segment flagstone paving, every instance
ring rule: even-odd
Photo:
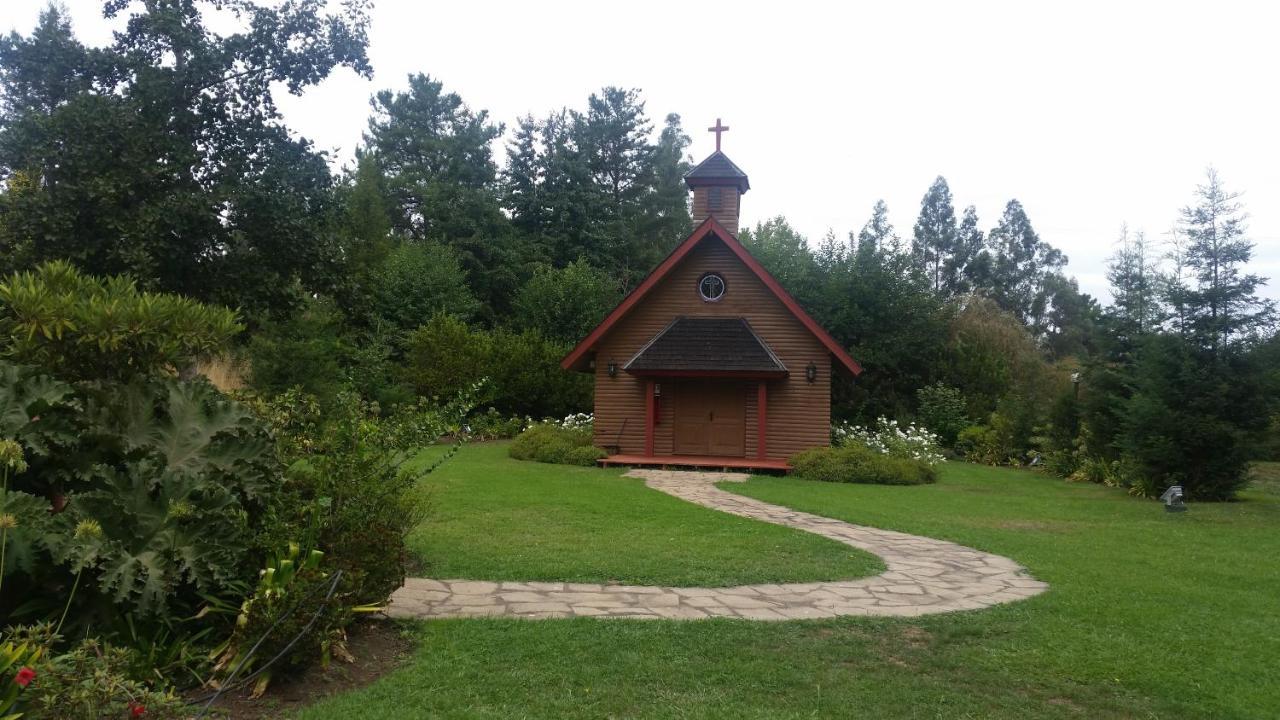
[[[595,617],[702,619],[716,616],[772,621],[843,616],[913,616],[981,608],[1031,597],[1047,590],[1048,584],[1032,578],[1022,566],[1009,559],[940,540],[860,526],[721,491],[715,483],[747,480],[746,474],[634,469],[627,476],[644,478],[647,486],[707,508],[811,532],[875,554],[884,561],[887,570],[879,575],[847,581],[752,585],[712,588],[545,582],[496,582],[411,578],[395,593],[387,613],[393,617],[426,618],[501,616],[540,618]]]

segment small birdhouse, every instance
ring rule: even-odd
[[[1164,503],[1167,512],[1182,512],[1187,509],[1184,500],[1183,488],[1179,485],[1173,485],[1162,494],[1161,499]]]

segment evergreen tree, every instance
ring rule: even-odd
[[[489,144],[502,134],[502,125],[490,122],[487,110],[472,111],[456,93],[446,92],[441,82],[421,73],[410,75],[406,92],[379,91],[371,102],[373,113],[364,139],[367,148],[378,160],[395,206],[395,228],[414,241],[439,243],[457,251],[473,289],[484,305],[482,315],[489,323],[508,310],[523,258],[498,201],[497,171]]]
[[[502,174],[502,203],[510,212],[512,224],[517,231],[528,236],[539,236],[545,231],[546,217],[542,204],[541,189],[543,181],[538,145],[540,130],[539,124],[530,114],[518,120],[514,137],[506,149],[507,162]]]
[[[1066,265],[1067,258],[1059,251],[1040,239],[1020,202],[1011,199],[1007,205],[999,223],[989,234],[988,240],[992,255],[991,282],[987,290],[1001,307],[1013,313],[1037,334],[1044,332],[1045,316],[1049,309],[1049,297],[1046,286],[1047,279]]]
[[[1206,183],[1196,188],[1197,204],[1182,208],[1180,230],[1186,241],[1185,263],[1196,283],[1182,299],[1190,333],[1198,343],[1215,350],[1251,336],[1273,319],[1274,303],[1259,298],[1255,292],[1266,280],[1256,275],[1244,273],[1244,266],[1251,260],[1253,243],[1246,238],[1245,216],[1237,193],[1227,191],[1215,171],[1209,168]]]
[[[690,223],[683,177],[689,168],[686,153],[689,142],[675,113],[667,116],[656,142],[651,141],[652,129],[638,91],[607,87],[589,98],[586,113],[558,110],[540,121],[529,118],[521,120],[513,143],[508,146],[508,167],[503,177],[503,196],[515,227],[540,250],[542,258],[558,268],[581,258],[598,267],[609,268],[626,287],[638,280],[689,231]]]
[[[914,228],[912,250],[917,268],[927,280],[935,293],[943,294],[955,286],[960,278],[956,263],[958,231],[951,193],[945,178],[938,176],[922,199],[920,212]]]
[[[1162,279],[1155,261],[1155,255],[1144,233],[1140,231],[1130,234],[1125,225],[1121,230],[1118,250],[1111,256],[1107,269],[1107,277],[1111,285],[1112,303],[1107,314],[1111,329],[1122,343],[1129,343],[1157,329],[1163,321],[1163,310],[1160,296]]]
[[[375,158],[368,153],[357,153],[355,172],[343,198],[343,206],[345,210],[345,231],[352,267],[358,272],[376,266],[391,249],[392,218],[385,180]]]

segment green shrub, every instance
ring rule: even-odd
[[[440,437],[457,432],[472,400],[464,395],[441,407],[423,401],[402,406],[388,415],[351,393],[341,393],[323,410],[315,399],[293,390],[269,401],[258,400],[254,407],[275,432],[279,457],[287,467],[282,499],[262,534],[267,547],[285,547],[292,543],[324,552],[327,567],[344,570],[343,597],[351,604],[383,604],[402,583],[408,559],[404,536],[424,519],[426,508],[419,481],[436,467],[409,462],[423,448],[435,443]]]
[[[953,446],[960,431],[969,425],[966,400],[959,390],[943,383],[939,382],[922,388],[917,391],[918,410],[917,415],[923,426],[929,428],[936,433],[943,444],[948,447]]]
[[[810,449],[792,456],[789,461],[796,475],[801,478],[828,482],[898,485],[914,485],[934,483],[937,479],[936,469],[926,463],[884,455],[858,445],[832,448],[828,447]]]
[[[437,315],[407,338],[403,378],[422,397],[447,397],[488,378],[487,392],[480,400],[488,402],[501,414],[540,417],[560,416],[587,408],[591,405],[592,379],[588,374],[564,372],[558,362],[569,349],[567,345],[546,339],[534,331],[514,332],[503,329],[490,331],[472,328],[451,316]]]
[[[477,440],[510,439],[516,437],[527,427],[530,422],[528,418],[517,416],[508,416],[498,412],[494,407],[489,407],[485,412],[476,414],[468,418],[466,422],[465,431],[468,437]]]
[[[509,454],[512,458],[547,463],[592,466],[607,454],[593,445],[591,429],[578,429],[564,428],[552,423],[540,423],[529,428],[515,438],[509,449]]]
[[[994,465],[1002,464],[1008,461],[1007,454],[1002,452],[998,437],[991,427],[986,425],[972,425],[962,430],[958,435],[954,448],[957,454],[971,462]]]
[[[386,323],[399,332],[408,332],[419,326],[426,319],[440,313],[468,319],[479,309],[479,303],[467,286],[466,275],[455,250],[433,242],[401,243],[391,250],[373,271],[369,280],[371,308],[371,324]]]
[[[343,369],[340,361],[347,355],[348,347],[341,336],[343,319],[338,310],[328,301],[321,299],[308,299],[292,316],[284,320],[266,320],[248,343],[246,352],[249,366],[248,380],[251,387],[265,395],[276,395],[296,387],[307,393],[327,401],[338,393],[343,383]]]

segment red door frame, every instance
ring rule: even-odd
[[[767,383],[762,379],[757,386],[757,459],[761,460],[766,459],[767,449]]]
[[[655,381],[651,379],[646,381],[645,385],[646,401],[645,441],[644,452],[646,456],[652,457],[654,454],[654,443],[655,427],[657,418],[655,397],[654,393],[655,389]]]

